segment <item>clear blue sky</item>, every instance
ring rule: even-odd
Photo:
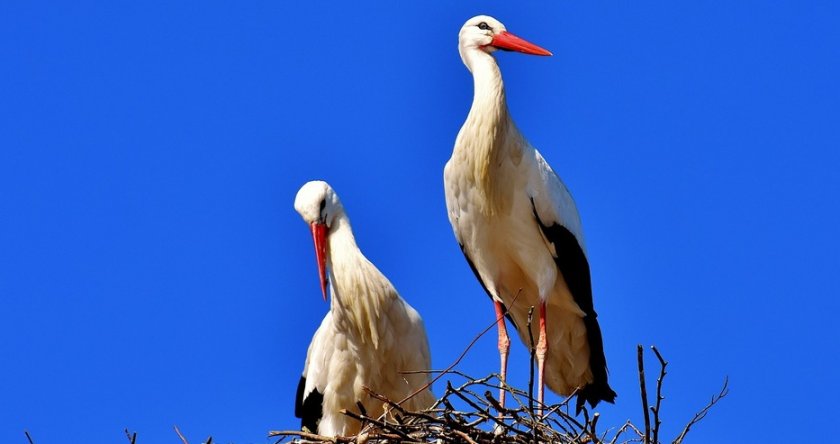
[[[499,55],[513,117],[572,189],[582,214],[616,405],[600,407],[603,426],[640,418],[634,345],[656,343],[671,362],[663,416],[665,436],[671,438],[729,375],[732,392],[693,433],[692,442],[777,442],[801,438],[802,428],[781,425],[806,420],[820,437],[840,394],[837,381],[840,162],[840,6],[835,2],[544,2],[524,8],[515,2],[347,2],[317,6],[312,2],[4,2],[0,7],[0,429],[2,443],[25,442],[24,428],[39,442],[120,443],[124,426],[139,432],[139,443],[178,442],[171,426],[178,424],[193,444],[211,435],[220,443],[265,443],[268,429],[294,428],[293,397],[309,339],[329,306],[321,300],[310,234],[291,204],[298,187],[310,179],[327,179],[343,199],[362,249],[421,313],[428,327],[435,368],[446,367],[492,318],[492,308],[456,246],[445,212],[441,172],[471,102],[472,82],[457,53],[457,33],[464,20],[481,12],[497,16],[508,29],[555,52],[551,59],[504,53]],[[493,332],[467,356],[460,369],[478,376],[498,369]],[[512,351],[511,381],[526,383],[526,352],[518,342]]]

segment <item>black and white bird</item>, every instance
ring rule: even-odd
[[[430,352],[424,324],[419,314],[401,297],[388,279],[362,254],[357,245],[346,213],[334,190],[324,181],[313,181],[305,184],[297,194],[294,207],[310,227],[314,242],[322,293],[326,300],[328,283],[331,290],[330,309],[317,330],[309,347],[303,372],[296,394],[295,415],[301,419],[301,425],[312,432],[327,436],[349,436],[359,433],[360,423],[341,413],[342,409],[359,413],[357,402],[361,403],[369,415],[377,416],[385,411],[385,405],[363,391],[365,387],[398,403],[418,391],[401,406],[407,410],[416,411],[430,407],[435,400],[429,388],[422,388],[430,381],[427,373],[406,374],[402,372],[430,369]]]
[[[508,32],[503,24],[490,16],[476,16],[467,21],[459,33],[459,53],[474,79],[474,97],[470,111],[457,137],[452,155],[443,171],[448,215],[456,237],[471,267],[494,303],[498,322],[502,378],[506,377],[509,340],[502,315],[507,315],[517,329],[521,339],[528,345],[527,315],[530,306],[539,307],[539,322],[532,325],[539,370],[538,399],[542,405],[544,384],[558,394],[569,395],[577,391],[577,412],[586,401],[593,407],[600,401],[614,402],[616,395],[609,385],[601,332],[594,309],[589,269],[580,218],[574,200],[564,184],[536,149],[529,144],[509,115],[501,73],[493,54],[498,49],[545,56],[552,53]]]

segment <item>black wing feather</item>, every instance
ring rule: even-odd
[[[483,281],[477,269],[469,256],[464,249],[464,245],[459,242],[459,246],[471,269],[484,290],[490,299],[495,302],[493,295],[489,291]],[[503,311],[506,318],[510,321],[512,325],[516,328],[516,324],[504,304],[500,302]]]
[[[608,385],[607,369],[601,330],[597,318],[597,314],[594,309],[591,284],[590,268],[585,255],[575,235],[564,226],[556,223],[549,226],[544,224],[537,213],[533,198],[531,198],[532,207],[535,218],[546,239],[554,245],[557,254],[555,261],[576,303],[585,313],[583,320],[586,330],[587,338],[590,350],[590,367],[593,374],[593,382],[580,389],[577,396],[576,410],[579,414],[584,402],[588,402],[593,408],[602,400],[613,403],[617,394]]]
[[[306,382],[306,377],[302,375],[297,389],[295,403],[295,416],[301,419],[301,428],[305,428],[312,433],[317,433],[317,426],[322,417],[323,401],[323,395],[317,389],[313,389],[304,400],[304,393]]]

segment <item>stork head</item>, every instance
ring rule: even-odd
[[[459,35],[459,51],[462,57],[466,61],[465,55],[471,51],[479,50],[487,53],[491,53],[498,49],[536,55],[549,56],[553,54],[547,50],[529,42],[508,32],[503,24],[494,18],[486,15],[479,15],[468,20],[461,29]]]
[[[343,208],[334,190],[325,181],[310,181],[301,187],[296,196],[294,206],[296,210],[310,227],[315,246],[320,282],[324,301],[327,297],[327,277],[326,273],[327,245],[327,235],[337,216],[343,213]]]

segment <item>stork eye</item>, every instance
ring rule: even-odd
[[[319,210],[319,216],[321,221],[323,221],[326,219],[325,214],[326,199],[322,199],[320,203]]]
[[[492,30],[492,29],[486,22],[482,22],[478,24],[478,28],[482,30]]]

